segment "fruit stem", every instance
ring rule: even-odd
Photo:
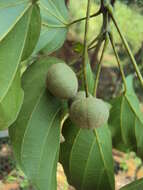
[[[111,4],[108,4],[107,7],[106,7],[109,13],[116,28],[119,34],[121,39],[128,54],[128,55],[130,58],[136,72],[137,76],[140,81],[142,86],[143,86],[143,78],[141,74],[135,59],[129,46],[120,28],[114,15],[113,8]]]
[[[98,64],[97,67],[96,77],[94,87],[94,95],[96,98],[97,94],[97,89],[99,81],[99,79],[101,71],[102,63],[105,51],[107,47],[109,40],[109,36],[107,34],[109,27],[109,23],[110,25],[109,21],[109,17],[108,13],[106,9],[103,9],[103,23],[101,31],[102,34],[104,34],[103,39],[101,38],[99,39],[99,43],[103,44],[102,43],[104,39],[104,44],[100,59]],[[101,7],[103,6],[103,2],[101,2]]]
[[[79,22],[83,21],[87,19],[87,16],[76,20],[75,20],[68,24],[68,26],[70,26]],[[91,18],[98,16],[101,14],[101,10],[98,10],[97,12],[89,16]]]
[[[93,45],[102,38],[103,38],[105,32],[100,31],[102,32],[97,36],[89,43],[88,47],[89,51],[90,49],[94,49],[92,48],[96,46],[97,45]]]
[[[96,43],[96,44],[89,48],[88,47],[88,51],[92,50],[96,48],[97,48],[98,43]]]
[[[85,26],[84,40],[83,55],[83,72],[84,82],[84,86],[86,94],[86,96],[87,98],[89,94],[88,89],[87,75],[86,70],[86,66],[88,62],[87,60],[88,56],[88,44],[87,42],[88,38],[89,26],[90,14],[91,4],[91,0],[88,0],[87,5],[86,19]]]
[[[115,44],[112,32],[109,32],[109,38],[114,52],[118,65],[118,66],[120,70],[121,74],[124,86],[124,89],[126,93],[127,88],[126,79],[122,65],[121,65],[119,56],[116,50]]]
[[[97,94],[97,89],[99,81],[99,79],[101,71],[102,63],[105,51],[107,47],[109,40],[108,36],[107,35],[106,33],[104,45],[100,59],[98,65],[96,74],[96,78],[94,88],[94,94],[95,98]]]

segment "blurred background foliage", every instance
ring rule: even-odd
[[[118,0],[115,5],[115,13],[120,26],[132,49],[135,54],[138,51],[142,44],[143,40],[143,1],[136,1],[128,0],[130,1],[122,0]],[[72,20],[85,16],[86,5],[86,1],[78,1],[70,0],[69,3],[69,7]],[[100,16],[98,17],[92,18],[90,24],[90,33],[89,38],[91,39],[95,37],[99,32],[101,27],[102,17]],[[74,36],[75,34],[75,36],[77,40],[81,40],[83,38],[84,28],[84,22],[82,22],[76,24],[72,26],[71,31]],[[96,1],[94,0],[92,4],[92,13],[94,13],[98,10],[99,6],[98,0]],[[112,24],[111,26],[113,28],[115,39],[116,39],[116,43],[122,45],[118,34]],[[140,4],[140,3],[142,2],[142,8]],[[129,2],[130,6],[128,4]]]

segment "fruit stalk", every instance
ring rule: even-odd
[[[128,54],[133,65],[136,72],[137,76],[140,81],[140,82],[143,87],[143,78],[141,74],[135,59],[129,46],[120,28],[114,15],[113,9],[112,5],[108,4],[108,6],[106,7],[109,13],[116,28],[120,36],[126,50]]]
[[[97,70],[95,83],[94,90],[94,96],[96,96],[97,92],[98,82],[99,84],[99,79],[101,71],[102,63],[105,51],[107,47],[109,40],[108,36],[106,34],[104,45],[101,56],[99,61]]]
[[[84,41],[83,56],[83,72],[84,82],[84,86],[86,94],[86,97],[88,97],[88,85],[87,81],[86,68],[88,53],[88,42],[87,44],[88,36],[89,28],[90,12],[91,4],[91,0],[88,0],[87,7],[86,17],[85,28]]]
[[[123,82],[124,86],[125,93],[127,89],[126,80],[126,79],[122,65],[121,65],[119,57],[115,47],[115,43],[114,40],[113,35],[110,31],[109,34],[109,38],[114,52],[118,65],[118,66],[120,70]]]

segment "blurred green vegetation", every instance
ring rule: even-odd
[[[136,54],[140,48],[142,44],[143,40],[143,14],[142,16],[140,9],[141,11],[140,3],[138,7],[137,5],[137,0],[134,8],[128,5],[126,0],[122,1],[117,1],[115,5],[115,13],[119,24],[134,54]],[[78,1],[77,0],[75,4],[75,0],[70,0],[69,4],[70,14],[72,20],[85,16],[86,6],[87,1],[81,1],[83,0]],[[98,34],[100,32],[100,28],[102,23],[102,18],[100,15],[99,17],[93,18],[91,19],[90,24],[90,31],[89,40],[91,40],[95,38]],[[73,37],[78,41],[82,41],[84,32],[84,21],[83,21],[72,26],[70,31]],[[127,55],[120,49],[123,47],[119,36],[113,24],[111,24],[111,26],[113,30],[116,43],[122,56],[121,59],[125,62],[123,63],[128,62],[125,55]],[[115,60],[112,55],[112,51],[110,45],[106,54],[105,64],[110,66],[113,65],[113,67],[116,63]],[[98,1],[93,0],[92,5],[92,13],[94,13],[98,10],[99,6],[99,5]],[[133,4],[136,1],[132,1]],[[143,11],[143,6],[142,9]]]

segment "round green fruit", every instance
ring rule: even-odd
[[[59,63],[52,65],[49,69],[47,75],[47,87],[50,92],[55,96],[62,99],[68,99],[72,98],[76,95],[78,88],[78,81],[76,75],[70,67],[64,63]]]
[[[70,109],[70,117],[73,123],[78,127],[86,129],[92,129],[97,128],[102,126],[107,122],[109,115],[109,110],[106,104],[103,100],[92,97],[87,97],[89,98],[82,98],[78,100],[73,102]]]

